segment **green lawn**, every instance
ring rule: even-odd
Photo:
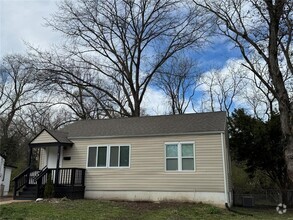
[[[280,215],[276,212],[274,208],[268,209],[254,209],[234,208],[234,212],[230,212],[224,209],[214,207],[206,204],[184,203],[167,203],[127,202],[100,201],[96,200],[74,200],[76,201],[67,200],[63,201],[59,200],[51,200],[53,201],[37,202],[14,203],[0,206],[0,219],[143,219],[141,220],[148,219],[152,220],[161,219],[177,220],[182,219],[226,219],[288,219],[293,220],[293,210],[288,210],[286,214]]]

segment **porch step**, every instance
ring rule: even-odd
[[[26,197],[18,196],[13,200],[24,200],[33,201],[37,199],[34,197],[29,198],[31,197]]]
[[[14,199],[21,200],[35,200],[37,196],[37,187],[33,185],[34,186],[28,186],[24,187],[22,192],[19,192],[19,195]]]

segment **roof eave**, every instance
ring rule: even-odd
[[[177,133],[159,134],[154,134],[136,135],[122,135],[104,136],[71,136],[67,138],[71,140],[76,139],[92,139],[117,138],[126,138],[143,137],[150,137],[167,136],[185,135],[201,135],[218,134],[225,133],[225,131],[223,130],[218,130],[220,131],[215,131],[195,132]]]
[[[34,148],[49,147],[56,147],[60,145],[66,147],[64,146],[69,146],[69,147],[73,146],[73,142],[69,143],[65,142],[48,142],[44,143],[31,143],[30,142],[29,147]]]

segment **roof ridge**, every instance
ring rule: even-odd
[[[226,123],[226,112],[222,111],[215,112],[193,113],[189,114],[167,115],[137,117],[119,118],[107,119],[85,120],[77,121],[60,129],[61,132],[67,132],[68,137],[87,136],[120,136],[143,135],[169,134],[197,132],[225,131]]]
[[[114,120],[123,120],[130,119],[128,120],[135,119],[139,119],[152,118],[169,117],[181,117],[195,115],[212,114],[221,113],[225,113],[226,115],[226,111],[216,111],[212,112],[206,112],[192,113],[178,114],[160,115],[148,115],[138,116],[132,117],[134,116],[126,117],[109,118],[97,119],[84,119],[75,121],[71,124],[77,123],[75,122],[80,122],[84,121],[88,122],[89,121]],[[69,123],[68,125],[70,125]]]

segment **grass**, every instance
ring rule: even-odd
[[[88,219],[133,219],[142,220],[149,219],[153,220],[160,219],[176,220],[195,219],[234,219],[248,219],[289,219],[293,220],[293,210],[287,210],[286,214],[281,215],[276,212],[274,208],[268,209],[256,209],[234,208],[235,213],[227,210],[204,204],[186,203],[159,203],[137,202],[118,202],[110,201],[88,200],[58,200],[53,200],[41,202],[31,202],[15,203],[3,205],[0,206],[0,219],[31,219]]]

